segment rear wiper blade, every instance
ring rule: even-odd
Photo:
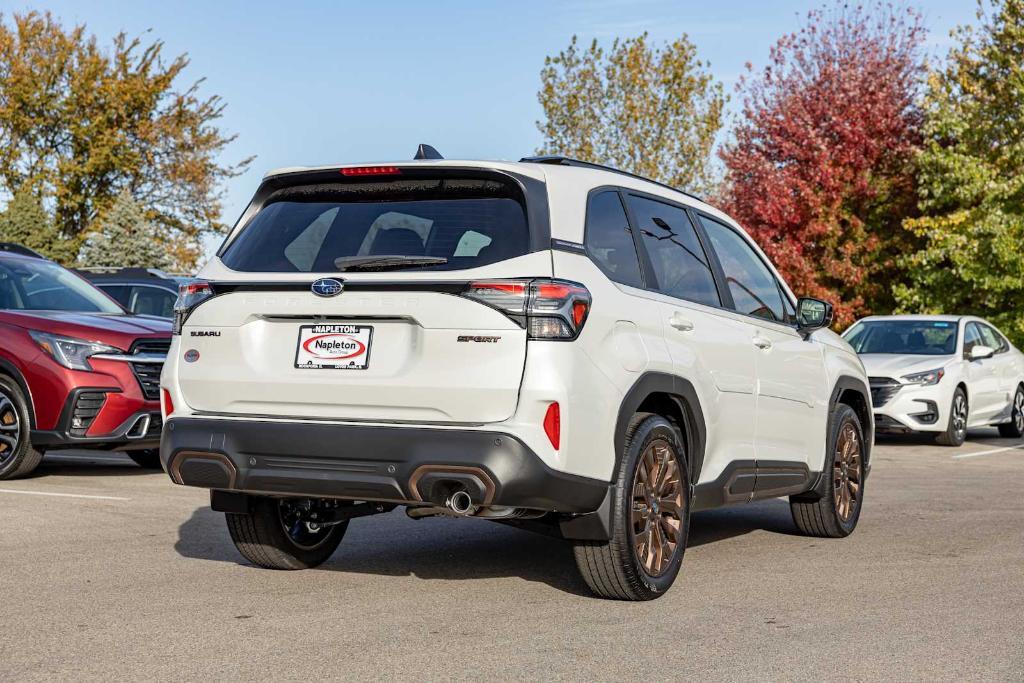
[[[412,267],[442,265],[447,263],[449,259],[442,257],[385,255],[378,256],[349,256],[336,258],[334,262],[335,267],[342,271],[391,270]]]

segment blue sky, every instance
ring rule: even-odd
[[[566,47],[572,35],[608,41],[648,31],[656,41],[666,41],[686,32],[729,93],[748,61],[761,66],[776,38],[797,28],[807,11],[821,4],[821,0],[719,0],[712,2],[649,0],[585,0],[451,1],[291,2],[174,0],[167,2],[68,0],[38,1],[0,0],[4,12],[48,9],[68,25],[82,22],[105,43],[120,30],[164,39],[168,54],[187,52],[193,61],[185,73],[188,79],[205,77],[204,92],[223,95],[228,106],[221,126],[238,137],[225,156],[228,161],[257,155],[250,172],[228,183],[223,216],[230,224],[240,214],[264,171],[279,166],[410,158],[418,142],[430,142],[449,158],[518,158],[532,152],[541,141],[534,122],[542,115],[536,97],[544,57]],[[907,4],[922,9],[930,32],[929,49],[944,55],[951,27],[974,21],[974,0],[913,0]]]

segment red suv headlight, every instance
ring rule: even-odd
[[[87,360],[91,357],[102,354],[123,354],[124,350],[111,346],[86,340],[61,336],[30,329],[29,334],[42,350],[62,366],[70,369],[88,371],[94,370]]]

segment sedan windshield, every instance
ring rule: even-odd
[[[856,352],[862,354],[951,355],[956,351],[958,323],[951,321],[914,320],[910,321],[878,320],[859,322],[844,335]]]
[[[100,291],[79,277],[55,263],[39,259],[2,259],[0,263],[0,310],[60,311],[119,314],[124,312],[117,304]]]

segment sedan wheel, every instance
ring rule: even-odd
[[[1018,389],[1015,398],[1013,410],[1013,422],[1018,432],[1024,432],[1024,390]]]
[[[962,387],[957,387],[952,398],[946,430],[939,434],[937,438],[938,443],[944,445],[958,447],[964,443],[966,437],[969,406],[966,393]]]
[[[953,403],[953,425],[956,436],[959,440],[963,440],[966,435],[967,413],[967,406],[966,399],[962,394],[958,393],[955,397]]]
[[[1001,436],[1008,438],[1019,438],[1024,437],[1024,387],[1019,386],[1016,391],[1011,406],[1011,419],[1009,423],[998,425]]]

